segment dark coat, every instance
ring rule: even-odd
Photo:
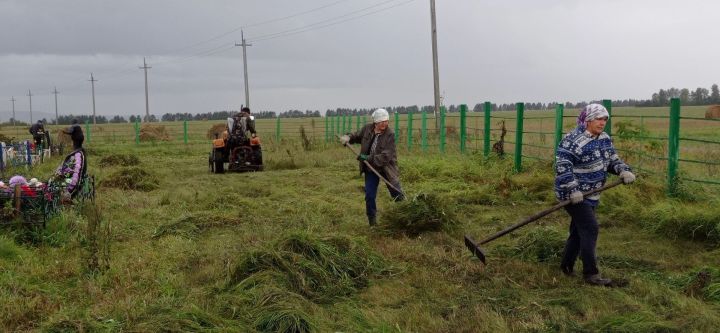
[[[378,141],[375,152],[371,154],[370,150],[374,135],[374,124],[370,123],[354,133],[349,133],[350,140],[349,143],[355,144],[360,142],[361,146],[360,153],[368,155],[368,161],[376,170],[380,172],[393,184],[399,184],[399,169],[398,167],[394,133],[388,127],[384,132],[379,134]],[[360,161],[360,172],[373,172],[370,170],[365,170],[364,162]]]

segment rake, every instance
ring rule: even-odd
[[[464,237],[464,241],[467,248],[484,264],[486,264],[486,258],[485,253],[480,246],[490,242],[512,232],[517,229],[522,227],[539,219],[561,208],[570,204],[570,199],[559,203],[549,208],[531,216],[518,223],[507,228],[485,239],[478,243],[473,240],[470,236],[466,235]],[[622,184],[622,180],[618,180],[602,187],[583,193],[584,198],[590,195],[601,192],[616,186]]]

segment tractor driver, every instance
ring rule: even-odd
[[[249,131],[252,138],[256,137],[256,134],[254,118],[250,114],[250,109],[247,107],[243,107],[241,111],[241,116],[240,121],[243,126],[244,129],[243,134],[244,134],[248,131]]]

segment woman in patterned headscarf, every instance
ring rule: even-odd
[[[610,114],[601,104],[590,104],[582,109],[577,119],[577,127],[565,136],[558,146],[556,154],[556,170],[555,189],[556,197],[561,201],[570,200],[571,204],[564,207],[571,217],[570,234],[566,243],[561,268],[566,275],[573,275],[574,264],[579,254],[583,264],[583,275],[586,282],[595,285],[612,285],[612,280],[600,276],[595,251],[599,229],[595,214],[595,209],[599,202],[599,193],[584,198],[583,193],[604,186],[608,172],[619,175],[625,185],[631,183],[636,179],[629,167],[619,158],[608,134],[603,131]]]

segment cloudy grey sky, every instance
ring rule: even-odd
[[[145,56],[149,66],[150,111],[156,115],[178,112],[198,113],[239,108],[245,102],[241,47],[233,47],[243,27],[248,43],[248,67],[252,110],[322,110],[338,107],[365,107],[433,104],[429,0],[60,0],[0,0],[0,97],[0,121],[7,121],[13,95],[18,119],[29,119],[28,89],[33,91],[33,117],[54,118],[53,87],[57,86],[59,114],[92,114],[90,74],[94,72],[97,114],[107,116],[145,113],[143,70],[139,69]],[[579,101],[606,98],[647,98],[660,88],[708,87],[720,81],[720,45],[718,41],[720,0],[436,0],[441,90],[445,104],[476,103],[488,100],[499,103],[521,102]]]

